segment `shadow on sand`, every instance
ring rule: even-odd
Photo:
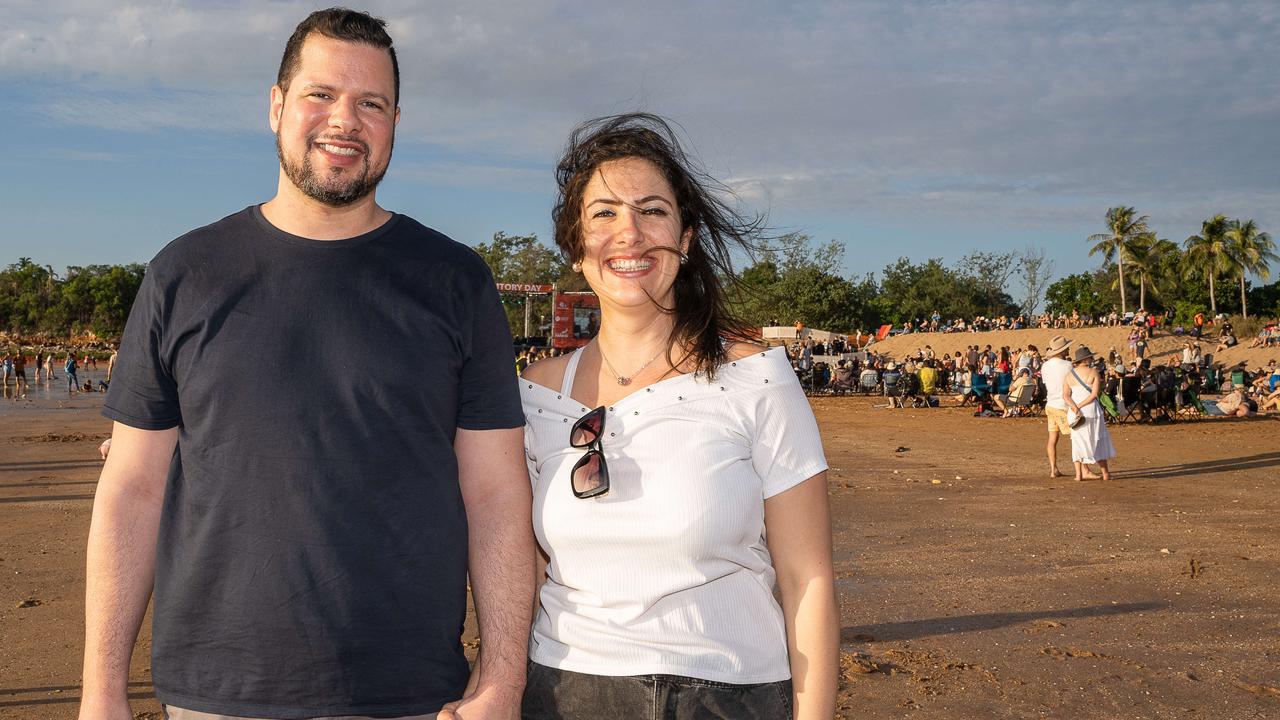
[[[1043,619],[1072,619],[1100,617],[1164,609],[1169,603],[1162,601],[1114,604],[1053,610],[966,615],[843,627],[841,633],[842,642],[875,642],[913,640],[921,638],[996,629]]]
[[[88,468],[102,468],[103,460],[54,460],[52,461],[39,461],[0,463],[0,472],[17,472],[52,471]]]
[[[0,687],[0,697],[38,693],[67,693],[61,697],[38,698],[9,700],[0,700],[0,707],[17,707],[75,703],[80,701],[79,695],[81,687],[77,685],[67,685],[63,686],[53,686],[22,688]],[[135,690],[129,692],[127,696],[132,700],[147,699],[154,698],[154,692],[150,682],[129,682],[128,687]]]
[[[1113,472],[1113,479],[1155,479],[1220,473],[1241,470],[1262,469],[1280,466],[1280,452],[1272,452],[1237,458],[1226,458],[1166,466],[1137,469],[1124,469]]]

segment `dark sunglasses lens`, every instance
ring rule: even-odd
[[[607,477],[603,468],[602,456],[597,451],[590,451],[575,467],[572,474],[573,491],[579,496],[587,496],[601,492],[601,488],[607,489]]]
[[[597,409],[582,418],[575,423],[571,437],[571,445],[575,447],[584,447],[595,441],[601,434],[603,429],[604,415],[603,409]]]

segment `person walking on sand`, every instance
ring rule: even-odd
[[[1041,377],[1046,389],[1046,415],[1048,426],[1048,438],[1046,450],[1051,478],[1063,476],[1058,467],[1057,448],[1059,438],[1063,435],[1070,435],[1072,431],[1067,419],[1067,406],[1062,394],[1063,384],[1071,369],[1072,363],[1065,358],[1072,341],[1059,335],[1051,339],[1043,354],[1045,358],[1041,366]],[[1098,479],[1086,469],[1086,479]]]
[[[75,356],[73,352],[68,352],[64,365],[64,373],[66,374],[69,392],[73,392],[79,390],[79,383],[77,375],[78,366]]]
[[[491,273],[475,251],[377,203],[374,190],[388,167],[400,112],[398,63],[384,22],[363,13],[337,8],[312,12],[289,38],[270,97],[269,116],[280,161],[276,196],[170,242],[149,264],[122,338],[103,412],[116,423],[94,501],[88,546],[82,720],[130,720],[128,671],[134,642],[154,585],[151,678],[168,720],[243,718],[517,718],[524,685],[534,575],[530,488],[523,458],[523,416],[511,362],[512,340]],[[470,581],[484,649],[470,672],[460,640]],[[389,363],[350,373],[352,347],[375,359],[411,352],[425,366],[421,376]],[[245,373],[248,356],[260,367]]]
[[[1075,481],[1097,478],[1086,472],[1088,464],[1099,465],[1102,480],[1107,481],[1111,479],[1109,461],[1116,453],[1105,422],[1104,413],[1098,398],[1101,392],[1102,381],[1093,364],[1094,354],[1088,347],[1082,345],[1075,350],[1072,356],[1072,367],[1064,381],[1061,390],[1065,402],[1069,409],[1068,422],[1075,426],[1071,428],[1072,459],[1075,469]]]

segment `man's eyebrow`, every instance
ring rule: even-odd
[[[308,83],[303,86],[303,90],[322,90],[334,93],[338,93],[338,88],[327,84],[311,82],[313,83]],[[372,91],[361,91],[359,94],[363,97],[373,98],[381,101],[386,104],[390,104],[390,99],[380,93]]]

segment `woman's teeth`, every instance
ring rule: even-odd
[[[647,269],[652,266],[653,262],[647,259],[614,259],[609,262],[609,266],[612,270],[625,272],[636,271]]]

